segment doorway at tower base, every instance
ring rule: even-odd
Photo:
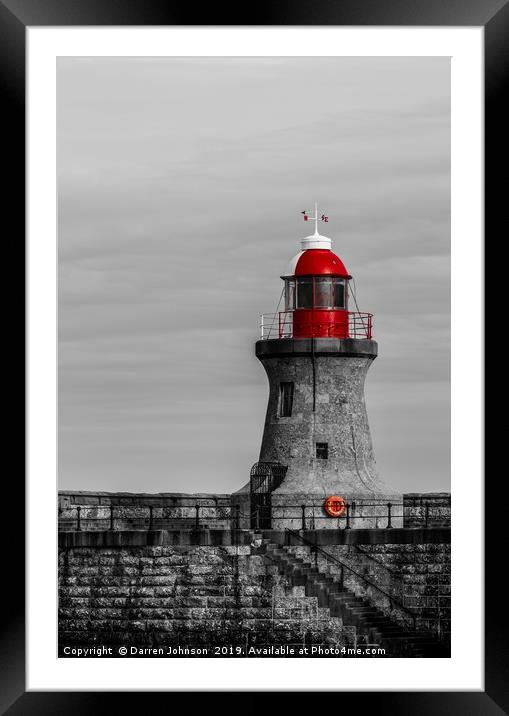
[[[337,490],[333,496],[313,493],[280,493],[276,491],[271,494],[271,529],[279,530],[288,529],[379,529],[403,527],[403,495],[399,493],[388,494],[342,493]],[[339,509],[329,511],[335,516],[328,514],[325,502],[330,497],[343,498],[344,504],[339,503]]]

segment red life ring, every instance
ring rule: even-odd
[[[339,517],[343,516],[346,512],[346,501],[343,497],[337,496],[330,496],[325,500],[324,505],[324,509],[327,514],[331,517]]]

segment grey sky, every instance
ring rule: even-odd
[[[57,65],[57,119],[59,206],[59,488],[146,491],[232,491],[245,484],[259,451],[268,391],[264,370],[253,355],[260,313],[274,311],[281,289],[280,275],[308,229],[299,212],[317,199],[330,218],[326,233],[356,281],[359,309],[374,312],[379,354],[368,375],[366,397],[378,466],[385,481],[400,491],[449,490],[450,182],[450,66],[447,58],[59,58]]]

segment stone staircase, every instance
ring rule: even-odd
[[[434,637],[426,633],[416,631],[395,621],[374,606],[365,598],[344,587],[339,576],[334,574],[324,565],[315,565],[310,555],[304,558],[297,556],[288,548],[279,546],[266,539],[261,539],[260,552],[264,554],[267,563],[276,565],[280,573],[285,575],[296,586],[304,586],[306,595],[317,597],[319,607],[328,608],[331,617],[340,617],[343,625],[355,627],[362,643],[384,647],[388,655],[395,657],[429,658],[434,657],[448,658],[451,653]]]

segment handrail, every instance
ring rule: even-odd
[[[411,617],[414,628],[416,627],[416,619],[417,615],[392,596],[355,570],[351,567],[332,555],[328,553],[316,544],[305,538],[296,531],[289,528],[287,528],[287,532],[296,537],[303,543],[324,555],[329,560],[338,564],[343,568],[345,568],[357,576],[365,583],[372,587],[389,599],[391,610],[393,604]]]
[[[197,498],[193,504],[167,506],[148,505],[74,505],[63,508],[59,506],[58,517],[59,528],[68,529],[75,525],[78,531],[101,529],[104,524],[106,529],[164,529],[178,523],[184,526],[189,525],[204,524],[226,527],[225,523],[237,524],[237,518],[249,519],[256,518],[254,523],[256,527],[265,525],[266,521],[281,520],[292,529],[306,530],[306,522],[314,529],[318,529],[358,529],[390,529],[396,526],[392,521],[398,521],[398,526],[403,526],[407,516],[402,502],[384,504],[379,502],[358,503],[355,514],[348,510],[344,515],[333,517],[323,513],[321,504],[291,504],[264,506],[258,505],[251,513],[237,512],[239,506],[226,501],[212,500],[208,498]],[[411,517],[412,524],[408,528],[435,528],[429,518],[423,522],[415,515]],[[390,568],[360,548],[356,548],[358,552],[391,573]],[[443,515],[438,526],[442,528],[450,521],[450,517]],[[374,514],[363,508],[377,508]],[[386,519],[388,524],[381,527],[381,523]]]
[[[293,318],[301,309],[290,309],[273,313],[260,314],[260,336],[261,340],[289,338],[293,338]],[[348,321],[347,335],[351,338],[358,338],[371,339],[373,331],[373,313],[340,310],[342,314],[346,313]],[[309,328],[329,337],[341,337],[347,328],[343,325],[339,327],[327,321],[320,320],[319,316],[325,311],[334,312],[338,309],[324,309],[316,309],[319,313],[315,316],[313,310],[307,311],[310,321]],[[337,336],[339,330],[341,335]]]

